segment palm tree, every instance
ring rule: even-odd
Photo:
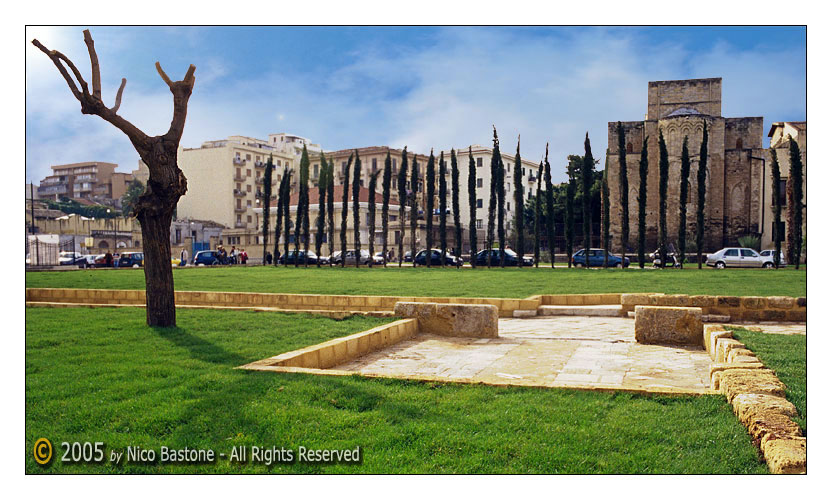
[[[440,227],[440,248],[441,250],[440,263],[443,270],[446,262],[445,254],[447,250],[447,240],[446,229],[447,219],[446,215],[447,207],[447,183],[446,176],[447,172],[444,157],[444,152],[440,152],[439,169],[439,188],[440,210],[439,229]]]
[[[391,158],[389,149],[388,149],[385,161],[382,183],[383,196],[382,205],[382,226],[383,264],[386,268],[388,251],[388,229],[389,207],[391,182],[392,168]]]
[[[341,252],[341,268],[345,267],[346,256],[347,252],[347,217],[349,196],[350,174],[353,161],[353,154],[351,153],[344,171],[344,179],[342,199],[341,228],[340,234]],[[357,179],[353,181],[357,184]]]
[[[432,148],[426,169],[426,208],[425,212],[426,224],[426,246],[427,250],[426,259],[426,266],[430,269],[432,260],[431,255],[433,244],[433,216],[435,188],[435,160],[433,152]],[[415,254],[414,257],[413,255],[415,265]]]
[[[468,191],[469,205],[469,242],[472,268],[476,268],[477,243],[476,210],[476,168],[475,161],[472,154],[472,149],[469,145]]]
[[[402,152],[402,160],[397,179],[399,210],[400,233],[398,245],[398,259],[399,267],[402,267],[403,257],[403,243],[405,231],[405,206],[407,199],[407,173],[408,169],[407,146],[405,146]]]

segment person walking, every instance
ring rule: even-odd
[[[237,263],[237,252],[236,248],[233,244],[232,247],[229,257],[230,255],[230,262],[232,265]]]
[[[267,265],[271,265],[273,260],[273,256],[272,255],[268,250],[265,257],[266,263]]]
[[[113,256],[108,250],[105,255],[105,266],[108,267],[113,267]]]
[[[183,248],[180,255],[180,261],[179,266],[182,267],[187,265],[188,257],[188,253],[185,248]]]
[[[247,253],[245,249],[241,249],[240,253],[241,263],[244,265],[246,265],[248,257]]]

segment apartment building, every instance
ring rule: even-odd
[[[799,148],[803,165],[803,189],[805,201],[807,171],[806,128],[806,121],[800,122],[773,122],[768,134],[770,142],[769,150],[765,151],[763,167],[764,173],[760,176],[762,199],[760,215],[761,241],[761,249],[775,248],[773,238],[774,230],[774,196],[775,188],[772,184],[771,175],[771,150],[776,152],[780,170],[780,184],[777,188],[777,193],[780,198],[781,210],[780,236],[784,255],[786,251],[786,235],[788,235],[787,206],[787,185],[790,175],[790,162],[789,135],[795,140]],[[804,212],[802,234],[806,233],[806,211],[804,207]]]
[[[61,197],[84,199],[98,203],[120,206],[120,201],[133,177],[130,173],[115,172],[117,164],[102,162],[82,162],[78,163],[51,166],[52,174],[44,178],[37,189],[37,198],[59,201]]]

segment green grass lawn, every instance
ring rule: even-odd
[[[781,381],[787,386],[786,397],[796,406],[799,416],[793,420],[801,426],[805,436],[807,430],[806,419],[807,374],[806,367],[807,352],[806,347],[806,336],[800,335],[785,335],[769,334],[734,328],[734,337],[743,343],[756,354],[765,365],[773,370]]]
[[[628,292],[652,292],[746,296],[751,295],[769,295],[806,296],[806,271],[750,269],[713,270],[595,269],[478,269],[372,268],[330,268],[315,269],[251,266],[245,267],[195,268],[175,269],[174,276],[176,290],[270,292],[332,294],[400,295],[469,297],[473,296],[488,297],[521,298],[537,294]],[[144,288],[144,274],[142,269],[101,269],[26,273],[26,287],[140,289]]]
[[[70,309],[26,308],[26,471],[31,473],[174,472],[250,473],[255,472],[409,473],[766,473],[766,468],[746,432],[722,396],[670,397],[548,389],[493,387],[233,370],[241,364],[382,324],[384,319],[356,317],[340,321],[314,316],[245,311],[180,310],[176,329],[154,329],[146,326],[144,309]],[[227,460],[197,466],[171,465],[84,465],[60,463],[62,441],[103,441],[108,451],[132,445],[159,450],[160,446],[203,448],[229,453],[233,445],[322,448],[363,448],[363,462],[358,465],[328,465],[287,464],[272,466],[229,464]],[[52,440],[55,458],[47,469],[35,464],[31,448],[40,436]],[[209,276],[216,271],[198,271],[178,275]],[[242,275],[258,276],[255,270],[241,270]],[[93,274],[131,276],[120,272]]]

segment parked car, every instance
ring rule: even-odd
[[[127,267],[138,268],[143,266],[143,252],[123,252],[118,259],[118,267]]]
[[[319,257],[318,255],[318,260],[321,265],[329,265],[330,263],[330,257],[328,256],[320,255]]]
[[[79,252],[73,252],[63,251],[59,253],[59,265],[76,265],[82,256]]]
[[[706,265],[719,269],[723,269],[727,267],[746,267],[757,268],[762,267],[771,269],[774,265],[773,257],[764,257],[751,248],[746,248],[731,247],[724,248],[715,253],[707,255]]]
[[[279,263],[282,264],[294,265],[296,262],[296,257],[298,265],[303,265],[305,261],[309,265],[317,265],[318,256],[311,250],[307,252],[303,250],[298,251],[290,250],[287,255],[279,257]]]
[[[383,254],[383,252],[376,252],[373,256],[373,261],[374,265],[383,265],[385,262],[385,258]]]
[[[772,262],[774,262],[775,249],[764,250],[764,251],[760,252],[760,255],[765,258],[767,257],[772,259]],[[782,266],[788,265],[784,254],[781,250],[780,254],[780,258],[779,265]]]
[[[219,265],[220,263],[219,253],[215,250],[204,250],[196,253],[194,257],[193,264],[197,266],[204,266]]]
[[[414,266],[427,266],[427,250],[422,250],[416,254],[414,261]],[[441,249],[432,249],[430,260],[431,266],[441,266]],[[446,251],[445,258],[445,266],[457,266],[458,262],[461,266],[461,261],[450,253]]]
[[[94,267],[98,268],[99,267],[112,267],[107,265],[106,258],[106,254],[99,254],[94,257]]]
[[[343,260],[345,266],[355,265],[356,261],[356,252],[353,248],[353,250],[347,250],[345,255],[340,252],[336,252],[337,257],[335,257],[333,263],[340,266]],[[370,259],[370,255],[368,251],[362,249],[360,252],[359,265],[367,265]]]
[[[512,250],[507,248],[505,251],[505,266],[517,267],[519,257],[517,253]],[[482,250],[476,254],[476,265],[479,267],[488,265],[488,254],[489,250]],[[499,249],[491,249],[491,267],[499,266],[501,254]],[[534,259],[531,257],[524,256],[522,265],[526,267],[534,265]]]
[[[403,258],[403,262],[411,262],[413,261],[411,251],[406,251]]]
[[[79,268],[84,268],[95,267],[96,255],[83,255],[78,261],[77,259],[77,264]]]
[[[604,249],[593,249],[589,249],[588,261],[588,265],[592,267],[603,267],[605,251]],[[629,258],[625,257],[623,260],[618,256],[609,252],[607,255],[607,267],[628,267],[630,263]],[[572,259],[572,264],[577,267],[582,267],[587,265],[587,258],[585,250],[581,249],[573,254]]]

